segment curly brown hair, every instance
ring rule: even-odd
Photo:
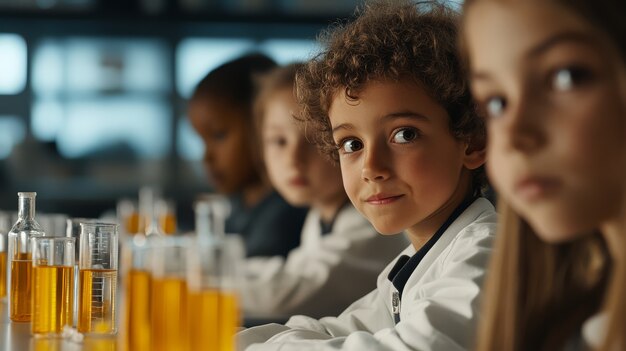
[[[424,88],[448,113],[451,134],[456,138],[468,141],[474,149],[481,149],[485,147],[486,137],[484,120],[479,116],[470,94],[469,85],[456,48],[459,16],[453,9],[432,1],[411,2],[407,0],[393,1],[378,1],[365,5],[357,10],[354,21],[335,25],[321,34],[319,39],[325,49],[298,71],[296,78],[296,96],[301,109],[298,116],[313,133],[315,142],[323,152],[337,162],[338,158],[337,147],[333,139],[328,113],[332,102],[337,93],[343,90],[350,99],[358,99],[358,93],[364,89],[368,82],[375,80],[398,81],[412,81]],[[473,171],[473,191],[478,195],[486,183],[484,166]]]

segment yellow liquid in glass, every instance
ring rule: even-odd
[[[168,277],[153,280],[152,311],[152,340],[153,350],[160,351],[185,351],[189,350],[188,345],[189,338],[188,330],[187,307],[187,285],[184,278]]]
[[[198,292],[189,292],[190,335],[191,350],[200,350],[235,351],[235,334],[239,325],[240,320],[237,296],[235,294],[222,292],[218,290],[207,290]]]
[[[150,306],[151,298],[151,276],[149,272],[135,269],[131,269],[128,274],[126,282],[126,326],[124,332],[123,342],[125,346],[124,350],[133,351],[150,351],[150,335],[151,323]]]
[[[5,252],[0,252],[0,299],[5,298],[7,294],[7,253]]]
[[[176,216],[173,214],[166,214],[159,217],[159,226],[161,230],[164,234],[175,234],[176,230]]]
[[[220,323],[219,327],[220,339],[220,350],[225,351],[235,351],[235,335],[240,324],[239,305],[236,294],[227,292],[220,292]]]
[[[82,350],[97,351],[117,351],[117,340],[114,338],[106,338],[95,336],[87,336],[83,341],[83,345]]]
[[[79,307],[77,330],[82,333],[99,333],[110,334],[116,332],[116,294],[117,274],[117,270],[97,269],[81,269],[79,272],[80,277],[79,294]]]
[[[32,298],[32,261],[29,253],[17,253],[17,259],[11,260],[11,283],[10,306],[10,320],[17,322],[28,322],[31,320]]]
[[[131,234],[135,234],[140,233],[140,218],[139,214],[135,212],[130,215],[126,218],[126,222],[125,225],[127,233]]]
[[[50,338],[31,338],[31,342],[30,351],[62,351],[62,345],[60,341],[56,339]]]
[[[33,268],[33,291],[32,334],[60,334],[65,325],[73,326],[73,267],[67,266],[38,266]]]

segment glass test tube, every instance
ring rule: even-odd
[[[80,223],[96,223],[99,221],[96,219],[84,218],[68,218],[66,221],[66,229],[65,236],[70,237],[75,239],[75,249],[74,280],[74,308],[73,306],[74,313],[73,317],[74,325],[75,327],[78,320],[78,314],[79,306],[78,308],[79,280],[79,270],[80,240],[80,236],[81,228]]]

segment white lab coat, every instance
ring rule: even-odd
[[[287,257],[253,258],[246,260],[246,270],[247,276],[242,295],[243,307],[246,317],[269,318],[289,317],[295,314],[303,314],[319,318],[324,316],[337,315],[353,302],[366,294],[376,287],[376,277],[389,261],[405,248],[408,242],[404,235],[384,236],[376,232],[371,225],[351,204],[347,204],[337,214],[332,228],[332,232],[322,236],[319,211],[311,209],[307,215],[301,235],[301,245],[289,253]]]
[[[569,339],[567,344],[563,349],[563,351],[570,351],[593,350],[599,349],[602,345],[607,334],[608,320],[608,314],[604,313],[599,313],[592,316],[583,323],[580,334],[576,335]]]
[[[388,279],[388,275],[395,263],[395,259],[379,274],[377,289],[353,304],[338,317],[329,317],[318,320],[302,316],[293,316],[285,326],[273,324],[247,329],[238,334],[239,349],[244,349],[252,343],[267,342],[249,347],[247,351],[336,350],[372,351],[397,350],[464,350],[471,347],[479,309],[479,299],[481,287],[490,255],[496,227],[496,215],[493,206],[485,199],[479,198],[466,209],[448,228],[424,257],[407,281],[401,296],[400,313],[400,322],[395,324],[392,312],[391,299],[395,288]],[[401,254],[411,256],[417,251],[411,246]]]

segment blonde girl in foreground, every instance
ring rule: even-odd
[[[500,233],[486,289],[484,314],[478,337],[478,350],[544,350],[581,349],[626,350],[626,264],[625,260],[626,116],[625,82],[626,78],[626,5],[623,1],[564,1],[528,0],[514,1],[466,0],[463,45],[468,56],[473,93],[488,121],[488,172],[494,185],[500,194]]]

